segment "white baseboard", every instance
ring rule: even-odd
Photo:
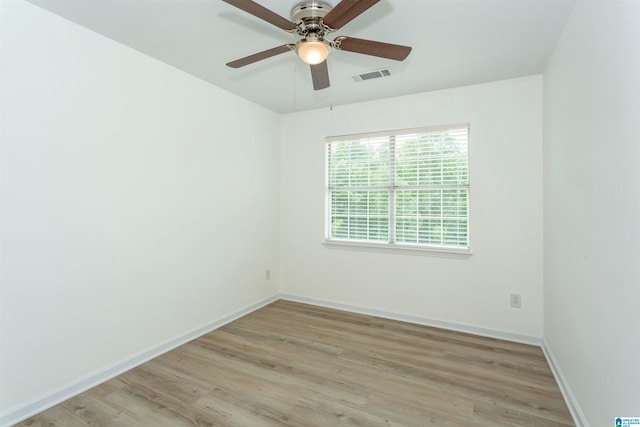
[[[538,346],[541,348],[559,387],[573,419],[577,427],[590,427],[567,382],[544,338],[529,336],[511,332],[478,327],[473,325],[398,313],[364,306],[343,303],[285,293],[280,293],[280,299],[326,307],[368,315],[413,323],[482,336]]]
[[[570,412],[577,427],[590,427],[583,412],[565,378],[547,342],[543,338],[541,347],[558,385]]]
[[[0,426],[5,427],[17,423],[83,392],[192,340],[269,304],[279,299],[304,303],[390,319],[488,337],[537,346],[541,347],[554,375],[569,409],[578,427],[589,427],[587,421],[545,341],[541,338],[505,331],[490,329],[467,324],[423,317],[363,306],[307,297],[286,293],[280,293],[261,300],[221,317],[193,330],[139,353],[130,356],[120,361],[50,391],[26,403],[4,411],[0,415]]]
[[[541,346],[542,339],[539,337],[530,336],[508,331],[496,330],[463,323],[447,321],[385,310],[352,304],[348,304],[327,300],[308,297],[286,293],[279,293],[280,299],[297,302],[337,309],[351,312],[417,324],[455,331],[468,333],[481,336],[537,346]]]
[[[276,294],[239,309],[229,314],[220,317],[204,325],[149,349],[130,356],[111,365],[100,369],[50,391],[26,403],[4,411],[0,415],[0,426],[10,426],[34,415],[98,385],[175,348],[216,329],[234,320],[252,312],[279,299]]]

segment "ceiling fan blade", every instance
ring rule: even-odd
[[[326,60],[321,63],[316,65],[310,65],[313,84],[314,90],[319,90],[327,88],[330,86],[328,69]]]
[[[223,1],[257,17],[282,29],[288,31],[297,30],[297,25],[289,20],[281,16],[259,4],[251,0],[223,0]]]
[[[327,14],[323,19],[323,23],[328,27],[334,30],[338,30],[375,4],[381,0],[343,0],[327,13]]]
[[[408,56],[412,49],[411,47],[386,43],[368,40],[342,36],[335,39],[333,45],[336,49],[346,51],[358,53],[385,58],[401,61],[405,59]]]
[[[287,44],[260,52],[237,60],[227,63],[226,65],[232,68],[239,68],[276,55],[287,52],[291,50],[295,49],[295,45],[291,44]]]

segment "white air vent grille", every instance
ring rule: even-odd
[[[378,78],[391,76],[391,69],[389,68],[379,69],[362,73],[352,76],[354,81],[361,81],[374,79]]]

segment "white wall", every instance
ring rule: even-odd
[[[300,113],[278,116],[20,0],[2,0],[1,117],[2,159],[0,325],[0,415],[50,391],[269,296],[280,288],[286,293],[542,338],[543,334],[543,221],[542,78],[537,76]],[[639,132],[640,2],[579,2],[544,74],[544,263],[544,338],[589,424],[608,425],[617,415],[637,415],[640,398],[640,266]],[[471,123],[471,257],[459,258],[333,249],[323,246],[324,136],[461,122]],[[523,308],[509,308],[509,292],[523,294]],[[272,281],[265,281],[266,268],[272,269]]]
[[[544,73],[544,133],[545,277],[544,332],[547,347],[554,356],[585,419],[592,426],[612,425],[615,416],[640,416],[640,181],[640,36],[640,3],[636,1],[608,2],[580,1],[576,5]]]
[[[2,12],[2,135],[2,214],[0,414],[111,364],[150,348],[277,292],[278,238],[277,146],[280,119],[277,115],[20,0],[2,0]],[[272,281],[264,280],[267,267],[273,269]]]
[[[281,166],[281,290],[290,294],[432,319],[437,319],[540,338],[542,332],[542,76],[525,78],[401,97],[334,108],[284,115],[282,121]],[[327,248],[323,245],[324,179],[324,140],[326,136],[454,123],[470,122],[470,222],[472,254],[467,260],[418,255],[380,253]],[[509,308],[509,296],[511,292],[522,294],[522,309]]]

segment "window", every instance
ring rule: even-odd
[[[469,124],[326,138],[326,223],[325,238],[327,242],[376,244],[387,246],[462,251],[469,249],[468,216],[469,181],[468,166],[468,144]]]

